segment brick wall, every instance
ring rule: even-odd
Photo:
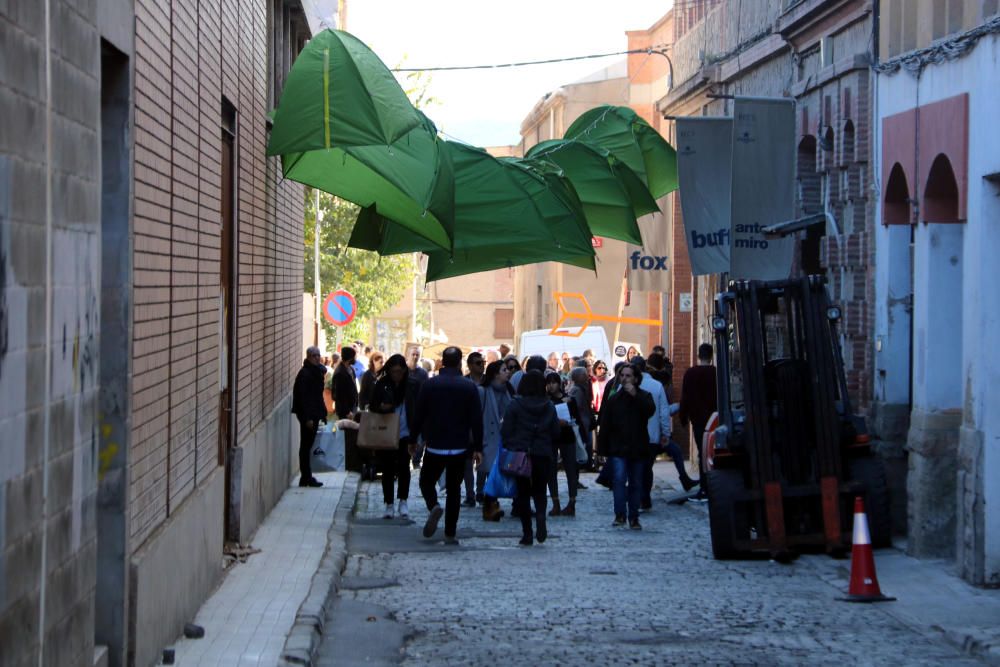
[[[90,665],[92,661],[96,559],[96,467],[100,302],[100,170],[95,168],[95,156],[100,155],[100,55],[94,3],[50,1],[50,40],[46,43],[45,3],[35,0],[0,2],[0,38],[4,65],[0,70],[0,403],[0,664]],[[51,90],[46,85],[46,62],[51,73]]]
[[[268,5],[264,0],[237,3],[176,0],[170,3],[142,0],[136,3],[135,160],[133,403],[130,506],[132,550],[137,549],[218,465],[219,383],[220,227],[223,95],[237,110],[238,321],[236,339],[237,443],[248,436],[289,392],[300,358],[303,191],[297,184],[280,183],[280,166],[264,157],[267,134],[264,117],[269,108]]]

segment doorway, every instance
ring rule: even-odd
[[[232,481],[232,467],[229,454],[233,446],[236,427],[235,345],[236,339],[236,296],[237,264],[235,254],[237,231],[236,177],[237,167],[237,122],[236,109],[227,99],[223,97],[221,112],[221,171],[219,321],[219,422],[218,461],[225,471],[224,540],[233,539],[233,501],[231,493]]]
[[[101,270],[98,443],[97,481],[97,581],[95,597],[95,644],[108,646],[108,664],[115,667],[125,664],[128,601],[127,588],[128,532],[127,521],[128,485],[130,345],[122,343],[130,340],[131,302],[130,193],[131,177],[129,116],[130,112],[130,64],[128,56],[101,40],[101,115],[100,119],[101,163]]]

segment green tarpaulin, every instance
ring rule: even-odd
[[[568,140],[550,140],[537,145],[528,151],[526,158],[530,164],[535,160],[542,160],[553,163],[561,169],[574,188],[582,204],[588,224],[593,235],[609,237],[638,244],[642,243],[636,218],[657,210],[656,202],[646,187],[632,170],[605,150],[576,141]]]
[[[268,154],[282,156],[283,176],[367,207],[377,203],[381,212],[429,242],[432,247],[450,248],[454,214],[454,182],[448,157],[443,151],[433,123],[413,107],[391,73],[371,51],[354,37],[341,31],[325,30],[308,42],[289,73],[278,109],[274,113]]]
[[[642,178],[653,196],[658,198],[678,188],[675,150],[665,139],[633,110],[627,107],[604,105],[587,111],[574,121],[564,134],[564,139],[573,139],[605,149],[623,162]]]

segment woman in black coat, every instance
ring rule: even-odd
[[[577,404],[563,392],[561,376],[555,372],[548,372],[545,377],[546,393],[554,407],[560,404],[566,404],[572,422],[560,420],[560,433],[553,443],[553,456],[548,483],[553,506],[548,516],[566,516],[575,517],[575,502],[579,485],[579,474],[577,461],[576,438],[574,431],[580,423]],[[568,504],[564,507],[560,506],[557,475],[557,459],[561,456],[567,482]]]
[[[522,534],[521,545],[530,547],[535,537],[541,544],[547,539],[546,520],[546,488],[552,464],[553,442],[560,434],[560,426],[554,407],[545,394],[544,378],[541,372],[534,370],[526,372],[518,386],[518,395],[507,406],[501,428],[502,446],[509,451],[528,452],[532,466],[531,477],[518,477],[514,508],[522,523]],[[536,532],[532,534],[530,499],[534,500],[536,523]]]
[[[370,412],[386,414],[394,412],[399,416],[399,442],[396,451],[376,451],[376,462],[382,474],[382,485],[385,507],[383,518],[394,519],[393,485],[398,480],[399,505],[396,514],[402,518],[408,518],[408,496],[411,478],[409,445],[415,440],[408,427],[413,421],[417,389],[416,381],[411,378],[404,356],[395,353],[386,361],[372,390],[369,406]]]
[[[651,394],[639,388],[641,376],[632,366],[624,365],[617,374],[618,386],[605,401],[600,414],[599,453],[609,458],[606,465],[611,466],[615,518],[613,526],[624,526],[627,517],[631,529],[641,530],[638,516],[646,462],[651,454],[647,425],[649,419],[655,412],[655,405]]]

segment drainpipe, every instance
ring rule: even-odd
[[[45,186],[46,274],[45,309],[45,364],[43,410],[43,423],[41,541],[39,596],[39,611],[37,632],[39,645],[38,662],[39,667],[45,666],[45,642],[47,579],[47,524],[49,516],[49,463],[51,430],[50,425],[52,394],[52,378],[53,256],[52,156],[52,78],[51,57],[52,53],[51,30],[51,0],[46,0],[44,8],[45,46],[45,83],[46,95],[45,124],[46,146],[45,168],[46,176]]]

